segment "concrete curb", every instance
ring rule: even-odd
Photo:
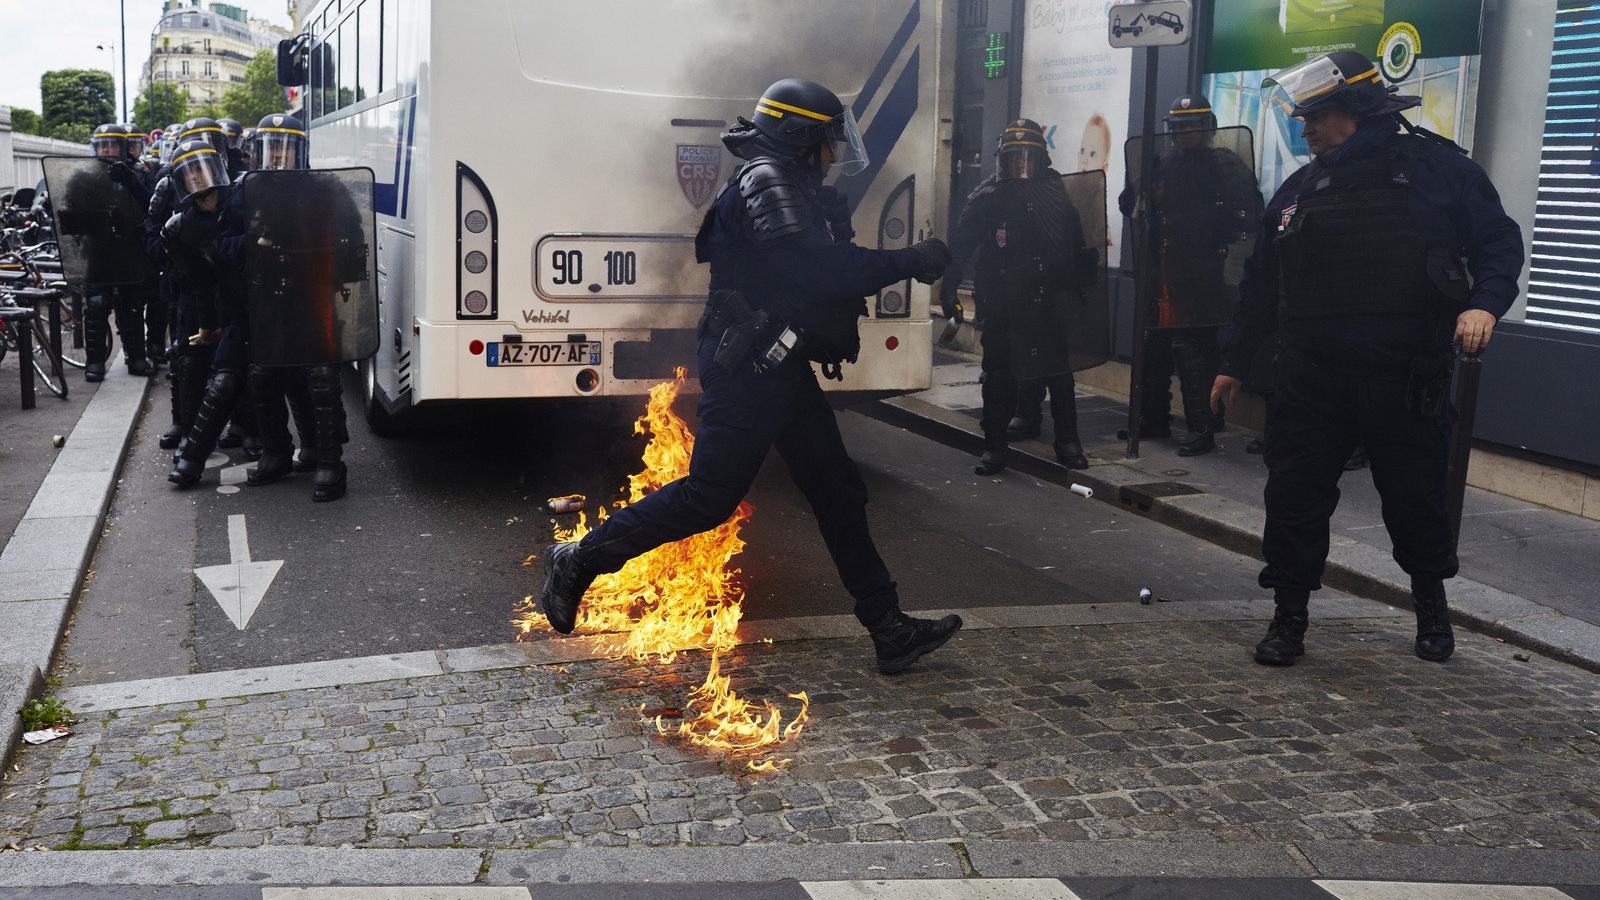
[[[122,463],[151,380],[128,375],[116,366],[108,375],[88,404],[0,555],[0,701],[0,766],[8,761],[20,737],[20,721],[14,711],[40,687],[97,542]],[[26,686],[19,699],[13,698],[16,683]]]
[[[0,888],[137,885],[172,886],[219,885],[465,885],[766,883],[789,878],[809,882],[862,879],[987,879],[1009,877],[1099,878],[1104,877],[1396,879],[1401,881],[1496,882],[1526,881],[1574,886],[1600,884],[1600,852],[1419,847],[1372,843],[1291,843],[1208,844],[1110,840],[1077,842],[886,843],[846,845],[749,845],[738,847],[606,848],[573,847],[539,851],[444,849],[391,850],[314,848],[81,851],[0,854]]]
[[[278,693],[293,690],[314,690],[366,683],[608,659],[608,635],[585,635],[572,638],[517,642],[456,649],[363,657],[71,687],[57,694],[68,707],[79,712],[100,712]],[[1240,600],[1147,604],[1127,603],[992,607],[926,611],[929,615],[961,614],[966,630],[1114,625],[1170,624],[1177,622],[1254,622],[1271,615],[1271,598],[1259,597]],[[740,623],[739,644],[861,637],[861,627],[852,615],[756,620]],[[1384,619],[1405,616],[1404,612],[1356,597],[1328,599],[1323,608],[1324,620]],[[701,650],[699,646],[684,646],[686,652]]]
[[[1202,492],[1166,494],[1168,482],[1117,461],[1098,461],[1087,470],[1069,470],[1054,461],[1053,449],[1037,441],[1025,441],[1010,447],[1007,464],[1016,471],[1063,486],[1082,485],[1094,490],[1094,496],[1230,550],[1259,559],[1264,512],[1252,506]],[[1593,672],[1600,672],[1600,627],[1563,614],[1557,610],[1460,576],[1448,582],[1454,623]],[[1336,538],[1331,547],[1324,580],[1328,586],[1409,610],[1412,606],[1409,579],[1385,550],[1352,540]],[[975,419],[912,397],[898,397],[856,407],[860,413],[967,452],[982,452],[982,434]]]

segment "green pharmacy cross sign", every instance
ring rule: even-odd
[[[985,77],[989,79],[996,79],[1005,77],[1007,68],[1007,45],[1009,41],[1009,32],[988,33],[984,61],[984,69]]]

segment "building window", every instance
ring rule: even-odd
[[[381,30],[379,21],[381,13],[380,0],[364,0],[357,13],[359,20],[359,75],[356,93],[356,100],[378,95],[380,89],[379,80],[381,45]]]

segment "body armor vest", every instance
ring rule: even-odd
[[[1315,163],[1309,171],[1277,240],[1283,318],[1287,320],[1351,316],[1425,316],[1445,311],[1428,277],[1429,246],[1416,231],[1410,212],[1411,179],[1408,156],[1399,147],[1328,170]]]

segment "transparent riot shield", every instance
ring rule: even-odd
[[[1078,255],[1075,282],[1067,289],[1065,299],[1068,311],[1071,369],[1075,372],[1102,365],[1112,357],[1112,322],[1107,265],[1108,250],[1107,183],[1105,170],[1097,169],[1063,176],[1062,181],[1080,222],[1083,239]]]
[[[1002,322],[1008,344],[1011,369],[1019,380],[1046,378],[1101,364],[1108,358],[1109,338],[1105,267],[1105,182],[1103,172],[1004,180],[996,186],[996,199],[1005,213],[995,240],[1006,256]]]
[[[126,165],[114,174],[112,164],[90,157],[48,157],[42,160],[53,210],[65,281],[77,286],[134,284],[145,281],[149,270],[143,250],[143,228],[147,201],[142,202],[131,181],[139,176]]]
[[[1246,262],[1253,251],[1264,206],[1254,170],[1253,136],[1249,128],[1235,127],[1216,130],[1174,132],[1130,139],[1126,145],[1127,170],[1134,199],[1133,217],[1136,251],[1135,278],[1147,328],[1162,329],[1216,326],[1231,321]],[[1147,185],[1142,161],[1147,139],[1152,143]]]
[[[379,346],[372,172],[368,168],[334,170],[249,172],[241,181],[243,218],[248,227],[244,252],[252,362],[266,366],[303,366],[357,361],[372,356]]]

